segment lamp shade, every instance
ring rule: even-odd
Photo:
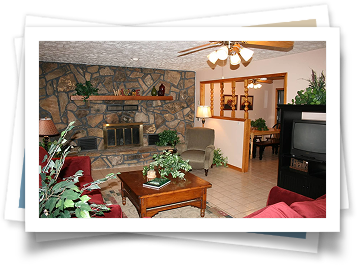
[[[219,48],[217,52],[217,55],[220,60],[224,60],[227,59],[228,55],[228,47],[226,46],[222,46],[224,47]]]
[[[207,118],[211,117],[211,110],[209,106],[198,106],[196,116],[198,118]]]
[[[230,57],[230,61],[231,65],[238,65],[241,61],[241,60],[238,54],[234,53],[236,54],[231,55]]]
[[[58,135],[59,133],[53,122],[51,118],[44,118],[39,120],[39,136],[49,136]]]
[[[251,50],[246,48],[241,48],[239,52],[242,57],[245,61],[249,61],[249,59],[251,59],[253,55],[254,51]]]
[[[218,59],[217,52],[218,51],[214,51],[207,56],[210,62],[212,62],[214,65]]]

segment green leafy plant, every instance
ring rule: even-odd
[[[146,176],[148,171],[151,170],[155,170],[155,166],[157,168],[159,173],[162,178],[164,178],[170,174],[171,174],[173,178],[180,177],[178,178],[184,179],[185,172],[186,172],[192,169],[192,168],[189,164],[189,160],[183,160],[179,155],[171,153],[170,151],[163,151],[163,153],[161,154],[154,154],[153,157],[154,162],[150,162],[149,166],[144,166],[143,171],[142,171],[144,176]]]
[[[309,86],[305,89],[307,90],[302,90],[298,91],[296,97],[295,95],[295,99],[296,100],[292,99],[292,104],[300,105],[304,104],[313,105],[326,105],[326,87],[325,76],[322,70],[320,77],[317,77],[316,72],[312,69],[311,79],[307,80],[309,82]]]
[[[263,118],[259,118],[254,121],[252,119],[251,123],[251,127],[253,127],[257,129],[258,130],[263,131],[267,131],[268,129],[267,124],[266,126],[266,122]]]
[[[218,166],[222,166],[223,165],[224,167],[228,167],[227,165],[228,161],[228,157],[224,157],[222,152],[220,148],[218,148],[214,150],[213,163],[214,164],[218,167]]]
[[[59,182],[58,178],[66,157],[69,152],[70,146],[65,149],[59,159],[52,159],[57,152],[60,144],[64,145],[66,142],[65,135],[74,127],[72,121],[62,133],[57,143],[51,145],[48,152],[50,154],[45,156],[43,162],[48,161],[44,167],[39,166],[39,170],[41,179],[41,186],[39,189],[39,218],[69,218],[73,217],[82,218],[89,218],[101,215],[103,215],[105,211],[110,211],[110,208],[105,205],[100,205],[88,202],[91,198],[87,195],[83,195],[83,191],[91,191],[95,189],[100,189],[99,185],[110,179],[115,179],[116,175],[112,172],[103,178],[84,185],[81,189],[75,184],[79,182],[78,179],[83,176],[83,171],[79,170],[73,175]]]
[[[158,134],[159,138],[159,140],[156,144],[156,145],[161,146],[165,146],[170,145],[174,148],[180,141],[176,130],[164,130],[164,131]]]
[[[98,95],[98,88],[94,88],[90,81],[86,81],[85,84],[79,83],[76,84],[76,89],[75,87],[76,93],[75,95],[78,95],[83,96],[84,101],[85,101],[90,97],[88,96],[94,95]]]
[[[58,148],[55,150],[57,150],[53,157],[56,158],[60,158],[63,153],[65,147],[61,144],[63,143],[58,143],[58,141],[54,140],[56,141],[50,142],[52,141],[48,141],[47,146],[47,148],[46,149],[46,144],[43,142],[45,141],[39,142],[39,146],[43,147],[46,151],[49,151],[52,145],[58,145]]]

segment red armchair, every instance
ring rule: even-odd
[[[315,200],[296,193],[276,186],[271,189],[269,194],[267,202],[267,206],[245,217],[246,218],[326,218],[326,195],[321,196]]]
[[[84,185],[93,181],[91,174],[91,162],[89,156],[79,156],[77,157],[66,157],[58,179],[60,181],[67,177],[74,175],[78,170],[83,170],[83,176],[79,178],[77,185],[80,189]],[[110,205],[111,211],[109,212],[105,212],[103,216],[99,216],[95,218],[122,218],[122,211],[120,205]],[[82,195],[87,195],[92,198],[88,201],[97,204],[104,204],[104,202],[100,190],[96,189],[91,191],[84,191]],[[45,149],[39,146],[39,165],[45,166],[46,162],[42,162],[45,155],[49,155]],[[39,178],[39,184],[41,187],[41,178]]]

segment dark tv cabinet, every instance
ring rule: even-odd
[[[301,120],[302,114],[303,112],[326,113],[326,105],[286,105],[281,104],[277,106],[280,110],[281,120],[280,147],[279,154],[278,177],[278,186],[305,196],[315,199],[325,194],[326,192],[326,161],[316,161],[307,159],[303,159],[308,162],[308,172],[292,169],[290,166],[292,155],[290,154],[291,148],[292,128],[294,120]]]

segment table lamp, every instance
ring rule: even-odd
[[[39,120],[39,136],[43,136],[44,137],[43,140],[45,147],[46,151],[48,151],[48,148],[49,136],[54,136],[59,134],[59,133],[54,123],[51,118],[47,118],[47,117]]]
[[[205,119],[206,118],[212,117],[211,116],[211,110],[209,106],[198,106],[196,116],[198,118],[202,118],[202,127],[204,127]]]

